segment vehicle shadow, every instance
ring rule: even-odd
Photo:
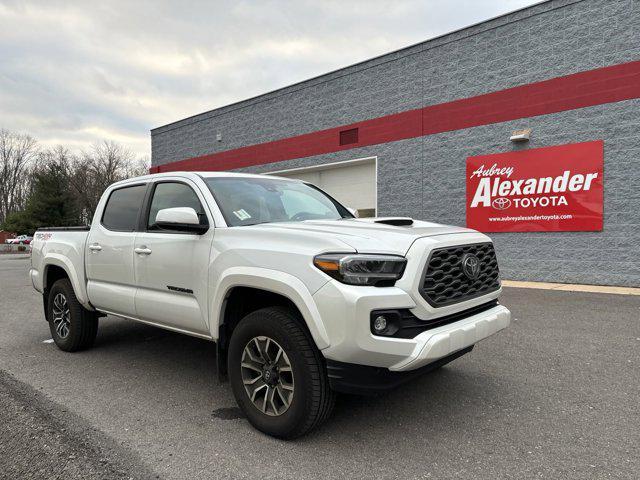
[[[167,369],[167,373],[178,369],[181,373],[194,374],[198,373],[198,369],[206,365],[210,373],[215,373],[215,344],[207,340],[171,331],[134,321],[109,316],[101,319],[95,344],[91,350],[102,356],[117,352],[120,359],[124,360],[131,359],[144,360],[159,369]],[[213,375],[208,375],[207,379],[214,379]]]
[[[373,437],[387,435],[392,426],[395,432],[416,435],[428,429],[433,434],[446,427],[447,436],[459,434],[461,439],[468,434],[470,424],[482,429],[482,416],[507,406],[514,386],[486,373],[474,351],[440,369],[413,380],[389,392],[375,396],[340,395],[332,416],[322,428],[298,441],[303,443],[320,441],[337,436],[350,437],[355,441],[362,436]],[[139,372],[159,383],[153,390],[168,389],[188,400],[189,404],[202,410],[196,414],[218,421],[246,421],[236,406],[228,383],[219,383],[215,373],[215,348],[212,342],[131,321],[109,317],[102,320],[94,349],[87,351],[115,369],[134,364]],[[140,394],[152,395],[151,390]]]

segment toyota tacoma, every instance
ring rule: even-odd
[[[367,394],[381,392],[469,353],[475,344],[510,325],[510,311],[497,301],[502,289],[492,240],[477,231],[399,217],[360,218],[320,189],[304,181],[259,175],[212,172],[173,172],[138,177],[113,184],[103,193],[90,227],[43,228],[36,232],[32,247],[30,278],[35,289],[42,294],[45,314],[55,344],[64,351],[76,351],[93,345],[100,317],[114,315],[215,342],[218,378],[228,379],[238,404],[253,427],[278,438],[297,438],[322,423],[331,413],[336,393]]]

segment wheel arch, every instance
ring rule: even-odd
[[[46,256],[43,267],[43,275],[42,279],[43,295],[45,302],[49,291],[54,282],[62,278],[68,278],[78,300],[86,309],[93,310],[88,301],[86,290],[77,275],[74,266],[70,263],[68,259],[63,256],[52,254]]]
[[[226,351],[229,339],[237,323],[250,312],[269,306],[285,306],[295,309],[303,321],[303,325],[309,333],[318,349],[322,350],[330,345],[329,337],[311,294],[304,284],[297,278],[286,273],[267,269],[236,267],[222,276],[212,302],[210,325],[212,337],[216,339],[217,347],[218,372],[224,377],[226,373]]]
[[[48,303],[50,290],[53,284],[60,279],[66,278],[70,278],[66,270],[62,266],[51,263],[44,266],[42,280],[42,297],[45,320],[48,321]]]

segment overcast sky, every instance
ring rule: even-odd
[[[538,2],[531,0],[438,0],[378,1],[374,0],[328,1],[173,1],[54,1],[0,0],[0,127],[33,135],[45,145],[64,144],[73,148],[83,148],[98,140],[108,139],[123,143],[141,157],[150,153],[149,129],[210,109],[247,98],[439,35]]]

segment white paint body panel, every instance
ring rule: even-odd
[[[48,268],[54,266],[62,268],[67,274],[73,286],[76,296],[81,304],[87,308],[92,308],[86,289],[86,280],[84,264],[85,246],[89,232],[84,231],[76,232],[55,232],[55,241],[45,240],[49,234],[36,234],[32,243],[30,278],[34,287],[37,291],[42,292],[51,285],[45,285],[45,278]]]
[[[142,232],[136,235],[135,247],[151,250],[150,254],[134,254],[134,260],[137,289],[135,293],[135,316],[141,319],[202,334],[209,332],[207,315],[208,261],[214,228],[202,236],[189,234],[169,234]],[[192,293],[170,290],[169,287],[181,287],[192,291]]]
[[[473,345],[509,326],[510,322],[510,312],[505,306],[500,305],[489,310],[449,325],[445,325],[422,333],[413,339],[415,345],[410,355],[398,363],[390,366],[390,370],[399,371],[412,370],[433,362],[452,353]]]
[[[236,175],[228,173],[173,173],[147,176],[119,183],[109,188],[98,205],[95,218],[99,219],[111,189],[133,183],[143,183],[176,179],[192,185],[205,208],[211,228],[203,235],[148,232],[109,232],[95,219],[90,232],[52,232],[46,239],[38,233],[33,243],[31,279],[37,291],[44,291],[44,275],[49,265],[61,266],[68,273],[80,301],[87,307],[204,338],[217,340],[225,298],[234,287],[251,287],[278,293],[288,298],[299,310],[317,346],[327,359],[388,368],[400,371],[414,369],[478,342],[509,325],[510,312],[500,305],[457,322],[429,330],[412,339],[389,338],[371,335],[370,312],[375,309],[409,309],[417,318],[425,320],[461,311],[497,298],[500,291],[453,305],[436,309],[430,306],[419,293],[423,270],[431,251],[435,248],[491,241],[487,236],[468,229],[418,221],[409,226],[395,226],[377,223],[372,219],[276,223],[229,228],[202,177]],[[399,254],[408,258],[405,272],[393,287],[367,287],[347,285],[330,278],[313,265],[313,257],[322,253],[357,253]],[[88,246],[100,243],[100,251],[91,251]]]
[[[135,298],[136,284],[134,274],[133,253],[135,237],[135,232],[113,232],[94,222],[87,241],[85,262],[87,277],[87,290],[91,303],[97,309],[102,309],[128,316],[135,315]],[[92,247],[100,247],[100,250],[92,250]]]
[[[412,339],[391,338],[373,335],[370,330],[370,314],[373,309],[415,309],[416,303],[411,295],[398,287],[386,288],[384,294],[375,287],[351,287],[332,280],[313,296],[330,335],[330,346],[323,351],[325,358],[342,362],[388,368],[395,371],[413,370],[474,344],[507,327],[510,322],[510,313],[504,306],[500,305],[471,317],[424,332]]]

